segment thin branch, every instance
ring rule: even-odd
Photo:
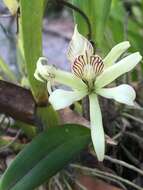
[[[140,163],[138,159],[134,157],[128,149],[122,144],[121,143],[121,147],[128,158],[133,164],[137,166],[141,164]]]
[[[112,178],[120,181],[126,184],[127,185],[128,185],[138,190],[142,190],[143,188],[135,184],[130,181],[119,176],[117,176],[113,174],[103,171],[101,171],[96,168],[93,169],[86,167],[74,164],[69,165],[74,168],[75,168],[86,171],[87,172],[91,172],[93,175],[96,174],[94,175],[98,174]]]
[[[121,160],[116,159],[106,155],[105,158],[105,160],[107,160],[113,163],[118,164],[125,167],[138,173],[143,176],[143,170],[140,169],[136,167]]]
[[[72,9],[81,15],[87,24],[88,32],[88,39],[91,40],[92,38],[92,29],[91,24],[88,17],[81,9],[74,5],[66,1],[62,0],[56,0],[57,3],[62,4],[65,6],[66,6]]]
[[[99,178],[103,179],[107,181],[108,179],[108,181],[116,183],[116,184],[125,190],[127,190],[127,189],[122,183],[117,180],[110,177],[109,177],[96,173],[93,174]]]
[[[55,183],[57,186],[59,190],[63,190],[63,188],[58,178],[55,176],[54,179]]]
[[[88,189],[84,186],[70,174],[70,173],[66,171],[64,172],[70,179],[71,177],[71,181],[72,179],[74,183],[78,186],[80,186],[78,187],[82,190],[86,190]]]
[[[134,133],[130,132],[124,132],[125,135],[131,138],[137,142],[142,150],[143,150],[143,138],[140,136]]]
[[[49,190],[53,190],[53,180],[55,179],[51,178],[48,183],[48,188]]]
[[[73,190],[69,183],[68,182],[65,178],[64,176],[63,181],[66,186],[68,190]]]
[[[141,124],[143,124],[143,120],[141,118],[135,117],[132,115],[127,113],[123,113],[121,114],[125,117],[133,120],[140,123]]]

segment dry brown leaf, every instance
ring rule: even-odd
[[[59,112],[61,119],[62,123],[75,123],[83,125],[89,128],[90,124],[88,120],[87,120],[83,117],[78,114],[70,109],[71,108],[66,108],[59,111]]]

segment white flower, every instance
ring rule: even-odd
[[[42,81],[46,80],[48,83],[48,87],[50,95],[49,100],[55,109],[56,110],[62,109],[70,105],[74,102],[80,100],[84,97],[88,95],[89,96],[90,108],[91,134],[92,139],[96,154],[99,161],[101,161],[104,159],[105,149],[105,140],[101,112],[98,100],[98,95],[111,99],[113,99],[121,103],[129,105],[134,105],[136,94],[133,88],[127,84],[123,84],[117,87],[109,88],[103,88],[107,85],[123,74],[133,69],[142,58],[138,52],[131,54],[124,58],[119,61],[117,61],[120,57],[130,46],[129,42],[127,41],[122,42],[115,46],[103,60],[98,55],[94,55],[94,51],[92,46],[90,42],[84,37],[79,33],[76,26],[71,42],[70,42],[67,55],[69,60],[71,63],[71,67],[72,73],[66,72],[55,68],[54,66],[48,65],[48,60],[43,57],[39,58],[37,64],[37,68],[35,72],[35,76],[38,80]],[[53,81],[69,86],[73,91],[58,89],[52,92],[49,87]]]

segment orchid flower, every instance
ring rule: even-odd
[[[69,106],[75,102],[80,100],[88,95],[89,97],[90,114],[91,136],[93,144],[97,157],[99,161],[103,161],[105,152],[105,138],[103,126],[102,121],[102,116],[99,104],[98,97],[99,95],[109,99],[113,99],[121,103],[129,105],[134,105],[136,94],[134,90],[131,86],[127,84],[123,84],[116,87],[108,88],[104,87],[109,84],[123,74],[128,72],[133,69],[142,58],[139,52],[133,53],[118,61],[120,57],[130,46],[129,42],[125,41],[120,43],[111,49],[107,56],[103,59],[98,55],[94,54],[94,50],[91,43],[83,36],[79,33],[76,25],[72,39],[69,45],[67,56],[71,64],[71,72],[61,71],[63,70],[58,69],[53,66],[48,64],[48,60],[44,57],[40,57],[37,63],[37,67],[34,76],[42,82],[46,80],[50,96],[49,97],[49,101],[53,106],[55,110],[59,110]],[[52,92],[50,87],[54,81],[70,87],[71,90],[56,89]]]

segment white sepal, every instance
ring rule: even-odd
[[[103,62],[105,66],[105,68],[109,67],[110,66],[117,61],[118,58],[130,47],[130,43],[127,41],[123,41],[125,42],[122,42],[113,47],[111,50],[104,59]]]
[[[101,89],[98,91],[96,92],[100,95],[106,98],[113,99],[121,103],[122,103],[132,106],[134,105],[134,101],[136,97],[136,93],[134,89],[129,85],[125,84],[123,84],[116,87],[110,88],[105,88]]]
[[[77,56],[78,57],[80,55],[84,55],[86,51],[88,55],[89,56],[93,54],[93,48],[91,43],[83,36],[78,32],[77,25],[75,27],[73,36],[71,41],[70,42],[67,53],[67,57],[70,62],[73,63],[74,63],[74,62]]]
[[[96,82],[95,83],[95,88],[98,89],[96,88],[101,88],[109,84],[115,80],[116,79],[123,74],[124,74],[132,70],[139,62],[142,58],[142,57],[139,52],[135,52],[137,53],[134,53],[124,58],[120,61],[108,68],[104,70],[102,74],[98,77],[97,78]]]
[[[49,101],[52,105],[55,110],[59,110],[69,106],[75,102],[76,101],[80,100],[85,96],[86,96],[87,93],[83,91],[68,91],[60,89],[58,89],[53,92],[51,94],[49,98]]]
[[[97,97],[98,96],[94,94],[90,94],[92,95],[89,95],[90,107],[90,114],[91,130],[91,135],[93,144],[97,157],[99,161],[103,161],[105,152],[105,137],[103,128],[102,117],[100,108],[99,103]]]

